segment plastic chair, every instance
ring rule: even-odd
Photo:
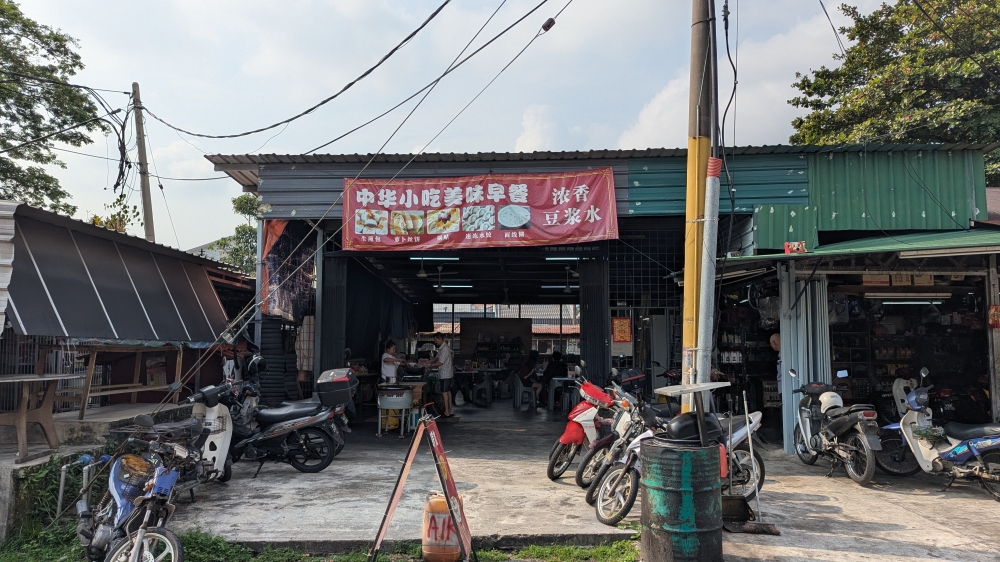
[[[530,410],[534,410],[536,399],[535,392],[533,387],[524,387],[519,377],[513,376],[514,392],[513,397],[514,409],[520,410],[525,397],[529,400]]]
[[[492,403],[492,396],[493,392],[492,385],[492,376],[486,374],[481,382],[474,384],[472,395],[474,404],[479,404],[479,399],[480,393],[483,393],[485,405],[490,406]]]

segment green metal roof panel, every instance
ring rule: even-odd
[[[847,230],[946,230],[967,228],[971,220],[984,220],[986,216],[984,167],[982,153],[977,151],[953,150],[923,151],[902,150],[890,152],[844,152],[809,155],[810,165],[809,182],[810,204],[818,208],[818,227],[820,231]]]
[[[805,205],[760,205],[755,207],[752,224],[754,246],[756,249],[783,250],[785,242],[806,241],[806,249],[814,249],[818,248],[817,213],[816,207]]]
[[[809,205],[808,158],[801,154],[760,154],[756,155],[738,155],[729,159],[729,169],[732,175],[735,189],[735,211],[739,213],[750,213],[758,205],[767,203]],[[665,158],[629,158],[629,185],[628,215],[637,216],[672,215],[682,217],[685,213],[686,177],[686,159],[682,157]],[[724,168],[720,208],[720,213],[729,213],[733,207],[730,201]]]

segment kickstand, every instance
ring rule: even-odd
[[[839,464],[837,461],[833,461],[832,464],[830,471],[826,474],[827,479],[828,478],[832,478],[836,469],[838,468]]]
[[[193,488],[189,490],[190,498],[192,504],[195,503],[195,493]]]
[[[956,479],[956,475],[952,472],[949,477],[948,482],[939,491],[943,492],[949,489]]]
[[[264,460],[260,460],[259,463],[258,469],[257,470],[252,478],[253,479],[255,479],[261,470],[264,464]]]

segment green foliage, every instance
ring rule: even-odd
[[[27,560],[68,561],[85,560],[85,555],[77,540],[75,524],[66,519],[50,529],[36,524],[21,527],[18,532],[0,544],[0,562],[21,562]]]
[[[842,62],[839,68],[822,67],[806,75],[798,74],[794,86],[802,93],[788,102],[792,105],[811,110],[809,114],[792,122],[796,132],[789,138],[793,144],[900,143],[992,143],[1000,140],[1000,2],[974,0],[919,0],[901,0],[894,3],[886,3],[869,15],[864,15],[855,7],[844,5],[840,9],[854,21],[852,26],[840,29],[854,44],[843,54],[834,57]],[[1000,151],[987,155],[987,180],[995,184],[1000,178]]]
[[[220,537],[214,536],[204,532],[192,530],[181,534],[180,537],[184,551],[184,557],[187,562],[297,562],[306,558],[303,554],[287,548],[276,548],[266,547],[256,555],[249,547],[229,542]]]
[[[97,226],[101,226],[119,232],[124,232],[129,225],[136,224],[142,224],[140,217],[139,210],[136,205],[128,206],[125,190],[123,190],[112,203],[104,206],[108,215],[104,217],[94,214],[89,218],[89,222]]]
[[[619,541],[610,544],[593,547],[559,546],[530,546],[520,551],[513,557],[517,559],[524,559],[548,562],[635,562],[639,560],[640,552],[638,546],[632,541]]]
[[[260,217],[260,201],[256,195],[248,193],[232,199],[233,208],[235,213],[243,217],[248,223],[236,227],[233,235],[225,237],[212,244],[211,248],[219,250],[222,254],[221,261],[230,265],[246,275],[253,276],[256,272],[257,236],[256,222]]]
[[[7,149],[98,116],[97,107],[84,91],[66,86],[29,80],[2,73],[6,71],[66,82],[84,66],[80,57],[73,49],[77,44],[71,36],[27,18],[12,0],[0,0],[0,148]],[[67,202],[70,196],[60,185],[57,179],[47,173],[40,165],[54,164],[62,166],[52,149],[55,142],[78,146],[92,142],[87,132],[104,128],[99,121],[67,131],[0,156],[0,198],[21,201],[31,205],[69,214],[76,212],[76,207]]]

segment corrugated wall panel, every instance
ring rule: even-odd
[[[983,156],[979,151],[915,151],[834,153],[810,155],[809,191],[811,204],[819,209],[819,230],[939,230],[967,228],[970,220],[986,219],[985,186]]]
[[[264,219],[318,219],[326,213],[326,218],[341,218],[342,210],[339,204],[330,209],[330,205],[337,201],[342,192],[345,178],[355,178],[364,167],[364,163],[322,164],[268,164],[260,166],[258,192],[265,205]],[[401,179],[470,176],[487,174],[532,173],[558,172],[610,167],[614,170],[618,214],[623,217],[627,212],[629,192],[628,185],[628,163],[624,160],[569,160],[532,162],[518,161],[450,162],[425,162],[415,163],[400,171],[401,163],[381,162],[370,165],[361,177],[390,179],[394,176]]]
[[[736,213],[751,213],[756,205],[767,203],[782,204],[808,204],[808,161],[805,155],[785,154],[770,155],[737,156],[729,160],[734,186],[736,190]],[[618,213],[634,216],[682,216],[685,212],[686,178],[686,159],[682,157],[629,159],[627,212],[623,213],[621,206]],[[732,209],[724,170],[719,213],[728,213]]]
[[[754,248],[759,249],[783,250],[785,241],[805,241],[808,250],[815,250],[818,245],[817,218],[817,208],[807,205],[761,205],[754,208],[753,227]]]

